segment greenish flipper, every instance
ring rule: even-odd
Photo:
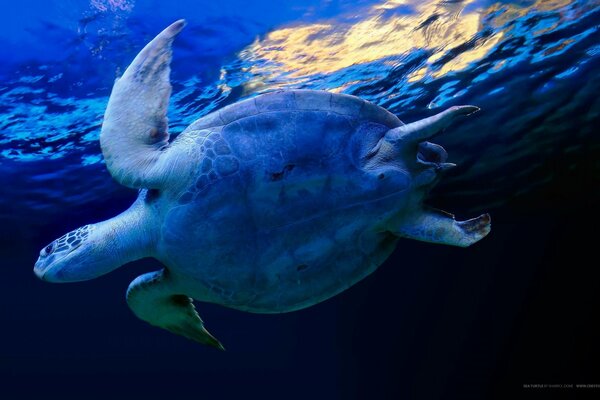
[[[489,214],[484,214],[478,217],[464,221],[456,221],[453,215],[439,210],[431,209],[426,209],[421,213],[417,213],[409,219],[402,221],[402,225],[397,229],[393,233],[399,236],[427,242],[457,246],[462,247],[467,247],[482,239],[491,231],[491,219]]]
[[[197,312],[190,297],[177,293],[177,289],[170,278],[168,271],[164,270],[144,274],[136,278],[129,286],[126,297],[128,305],[137,317],[151,324],[200,343],[212,346],[221,350],[225,350],[222,344],[204,328],[204,324]]]

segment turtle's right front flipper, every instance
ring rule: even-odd
[[[392,233],[398,236],[427,242],[457,246],[462,247],[466,247],[471,245],[485,237],[491,231],[491,219],[489,214],[484,214],[476,218],[464,221],[456,221],[453,215],[439,210],[431,209],[426,209],[411,216],[403,219],[399,227],[395,227]]]
[[[108,169],[115,180],[126,186],[136,188],[161,188],[168,182],[172,172],[178,169],[167,161],[169,134],[166,114],[171,92],[171,87],[169,79],[172,54],[171,45],[175,37],[185,26],[184,20],[179,20],[168,27],[153,39],[136,57],[120,79],[115,82],[104,117],[100,139],[102,150]]]
[[[200,343],[224,350],[223,345],[205,329],[204,324],[197,312],[190,297],[180,293],[166,270],[163,270],[144,274],[136,278],[129,286],[126,297],[128,305],[137,317],[151,324]]]

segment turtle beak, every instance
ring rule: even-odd
[[[61,281],[56,279],[56,268],[54,268],[56,264],[55,258],[51,254],[50,258],[43,258],[39,257],[34,266],[33,273],[41,280],[48,282],[59,282]]]
[[[34,273],[39,279],[44,280],[44,277],[47,270],[43,268],[43,263],[38,259],[35,264],[34,267],[33,271]]]

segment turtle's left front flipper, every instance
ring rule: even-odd
[[[466,247],[471,245],[485,237],[491,231],[491,219],[489,214],[484,214],[478,217],[464,221],[456,221],[453,215],[439,210],[431,209],[426,209],[421,212],[402,220],[401,226],[394,229],[392,233],[399,236],[427,242],[457,246],[462,247]]]
[[[173,165],[173,160],[169,161],[167,156],[169,140],[167,112],[171,91],[170,76],[170,64],[172,56],[171,43],[185,25],[185,20],[179,20],[165,29],[143,48],[120,78],[116,80],[105,112],[100,138],[101,147],[108,170],[116,181],[126,186],[134,188],[152,188],[159,189],[168,184],[171,173],[179,173],[177,165]]]
[[[151,324],[200,343],[215,347],[224,351],[223,345],[205,329],[204,324],[197,312],[190,297],[183,294],[178,293],[177,287],[166,270],[163,270],[144,274],[136,278],[129,286],[126,297],[128,305],[137,317]]]

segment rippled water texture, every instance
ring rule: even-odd
[[[554,172],[585,168],[597,174],[600,143],[591,126],[598,121],[600,82],[598,77],[600,46],[598,1],[551,0],[498,2],[464,0],[429,1],[287,2],[285,6],[259,0],[250,11],[225,2],[217,6],[185,1],[167,8],[160,3],[119,0],[93,0],[88,2],[53,2],[56,15],[16,16],[4,26],[25,24],[26,30],[0,39],[3,62],[0,72],[0,172],[3,177],[2,218],[27,218],[35,226],[38,216],[57,207],[82,207],[94,199],[109,197],[119,190],[105,170],[98,143],[102,117],[113,81],[150,37],[177,18],[187,18],[189,25],[176,42],[172,81],[174,88],[169,114],[171,133],[176,134],[197,118],[240,99],[281,88],[323,89],[360,96],[388,109],[409,122],[456,104],[477,104],[483,109],[476,117],[459,124],[439,139],[459,167],[446,177],[434,197],[464,203],[469,211],[491,207],[558,179]]]

